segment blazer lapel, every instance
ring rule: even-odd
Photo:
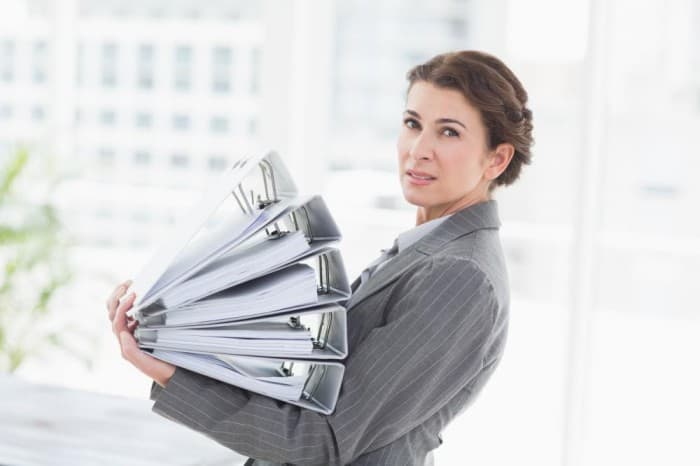
[[[412,267],[418,261],[440,250],[444,244],[479,229],[488,228],[497,228],[501,225],[498,216],[496,201],[486,201],[461,210],[453,214],[444,222],[416,243],[400,253],[389,261],[386,265],[379,269],[366,284],[358,288],[359,284],[359,278],[353,282],[353,294],[345,304],[348,310],[370,296],[376,293],[388,285]]]
[[[345,305],[348,310],[361,301],[382,289],[411,267],[419,260],[427,256],[412,246],[405,251],[403,251],[390,260],[389,262],[376,272],[367,283],[359,288],[356,293],[353,293]]]

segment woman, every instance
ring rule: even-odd
[[[203,433],[223,444],[254,459],[247,464],[372,465],[421,465],[431,461],[430,451],[440,445],[440,431],[473,400],[499,363],[505,342],[509,302],[507,273],[498,235],[499,220],[495,201],[489,195],[496,186],[510,184],[518,178],[522,165],[530,162],[532,115],[526,106],[527,94],[514,74],[497,58],[471,50],[437,56],[408,72],[409,87],[398,145],[399,176],[405,199],[417,207],[416,227],[400,235],[392,248],[370,266],[353,285],[353,296],[347,303],[350,353],[347,359],[344,383],[333,415],[326,416],[249,392],[161,362],[140,351],[132,335],[133,324],[126,321],[125,312],[132,306],[134,295],[119,301],[128,283],[116,289],[108,301],[109,314],[124,357],[156,382],[152,391],[155,412]]]

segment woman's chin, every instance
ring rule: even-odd
[[[404,189],[403,194],[404,198],[408,203],[417,207],[423,207],[431,204],[427,196]]]

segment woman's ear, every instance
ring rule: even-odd
[[[484,175],[486,179],[493,181],[505,171],[513,157],[515,152],[515,149],[513,145],[509,143],[500,143],[495,149],[491,151],[486,169]]]

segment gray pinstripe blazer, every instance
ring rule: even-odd
[[[400,253],[379,270],[347,302],[350,353],[345,362],[346,372],[335,412],[326,416],[240,389],[182,369],[177,369],[166,388],[152,390],[155,412],[198,431],[240,453],[269,462],[308,465],[422,465],[428,453],[441,444],[440,431],[472,402],[499,362],[506,338],[509,300],[507,273],[498,234],[499,222],[496,201],[487,201],[459,211],[417,242]]]

